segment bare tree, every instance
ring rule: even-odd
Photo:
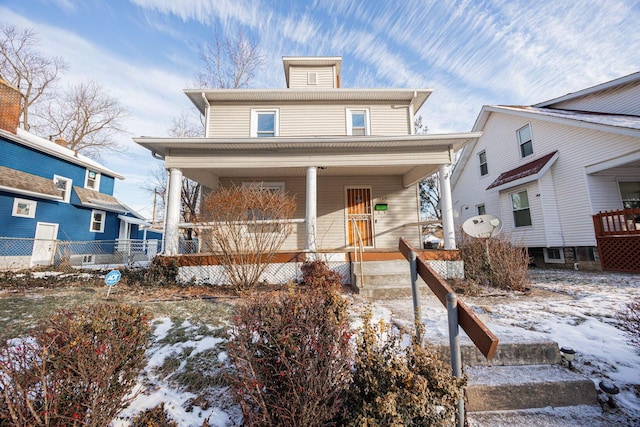
[[[37,34],[31,29],[19,31],[15,26],[0,24],[0,77],[20,90],[22,95],[21,116],[22,127],[28,131],[30,126],[29,108],[38,102],[46,99],[49,92],[58,78],[58,74],[68,68],[66,63],[61,57],[45,57],[35,48],[39,42]]]
[[[198,76],[198,86],[203,87],[223,89],[230,88],[241,88],[248,87],[249,83],[255,76],[256,71],[262,67],[265,60],[257,44],[245,36],[244,32],[241,30],[236,33],[235,38],[222,38],[216,31],[212,45],[207,45],[201,55],[206,68]]]
[[[423,180],[419,184],[419,188],[421,212],[427,215],[427,217],[441,219],[442,217],[440,207],[440,201],[441,197],[439,179],[439,173],[436,173]]]
[[[115,98],[110,96],[106,90],[94,80],[77,84],[68,88],[58,97],[50,102],[43,108],[38,110],[38,115],[42,121],[42,125],[37,126],[40,133],[50,135],[50,139],[61,139],[66,147],[94,158],[99,158],[104,150],[120,151],[124,148],[116,141],[115,136],[124,131],[122,122],[129,114],[127,109]]]

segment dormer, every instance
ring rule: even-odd
[[[341,57],[283,57],[283,62],[287,88],[311,88],[334,89],[340,87],[340,81]]]

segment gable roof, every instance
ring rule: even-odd
[[[548,107],[558,103],[576,99],[582,97],[614,88],[640,81],[640,71],[629,75],[600,84],[558,97],[553,99],[541,102],[533,105],[535,107]]]
[[[546,172],[558,158],[558,152],[555,151],[546,155],[518,167],[500,174],[496,180],[486,188],[486,190],[495,189],[501,190],[519,185],[536,180],[546,173]]]
[[[290,83],[290,70],[291,66],[298,66],[309,67],[314,66],[327,67],[331,67],[335,66],[336,70],[336,75],[339,79],[341,68],[342,59],[340,56],[330,57],[312,57],[290,56],[283,56],[283,65],[285,74],[286,86],[289,87]]]
[[[0,129],[0,137],[17,143],[26,146],[35,150],[66,161],[101,173],[119,179],[124,179],[124,177],[93,160],[68,148],[64,147],[53,142],[30,133],[18,127],[16,135]]]
[[[24,195],[52,200],[62,200],[62,191],[55,187],[53,180],[3,166],[0,166],[0,190],[4,190],[10,192]]]

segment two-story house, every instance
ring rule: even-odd
[[[565,266],[572,268],[599,268],[603,251],[615,244],[621,263],[617,268],[633,272],[633,262],[640,271],[640,235],[634,237],[640,217],[628,212],[617,216],[605,217],[604,222],[618,228],[609,234],[618,238],[598,240],[594,225],[603,220],[591,217],[601,212],[640,208],[640,72],[530,106],[483,106],[472,130],[481,131],[482,136],[464,149],[452,177],[454,207],[460,223],[472,216],[485,213],[498,216],[503,221],[504,231],[514,244],[526,246],[537,265]],[[627,240],[620,239],[624,233]]]
[[[128,240],[137,238],[140,224],[146,224],[142,217],[116,199],[113,195],[115,180],[123,177],[98,163],[61,145],[34,135],[18,127],[20,112],[20,95],[17,90],[0,79],[0,239],[13,238],[11,243],[5,240],[0,253],[3,264],[12,268],[26,268],[36,265],[48,265],[54,261],[57,240],[65,241]],[[87,254],[84,261],[90,263],[94,260],[91,254]],[[19,246],[19,239],[26,239]]]
[[[399,237],[405,237],[417,248],[421,248],[420,204],[417,184],[424,178],[440,170],[443,182],[443,203],[446,248],[455,248],[448,168],[453,162],[456,151],[479,136],[478,132],[437,135],[415,135],[414,116],[432,92],[428,89],[354,89],[341,87],[341,57],[283,57],[286,89],[226,89],[184,90],[187,96],[204,116],[206,125],[204,138],[135,138],[136,142],[163,158],[170,175],[166,215],[165,254],[177,254],[181,179],[185,176],[200,183],[209,190],[224,186],[255,183],[294,195],[298,205],[295,231],[282,248],[288,251],[346,251],[355,246],[358,231],[366,249],[397,249]]]

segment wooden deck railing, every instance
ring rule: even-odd
[[[614,211],[600,212],[592,217],[593,219],[596,237],[630,235],[640,235],[640,207],[633,209],[627,209]]]

